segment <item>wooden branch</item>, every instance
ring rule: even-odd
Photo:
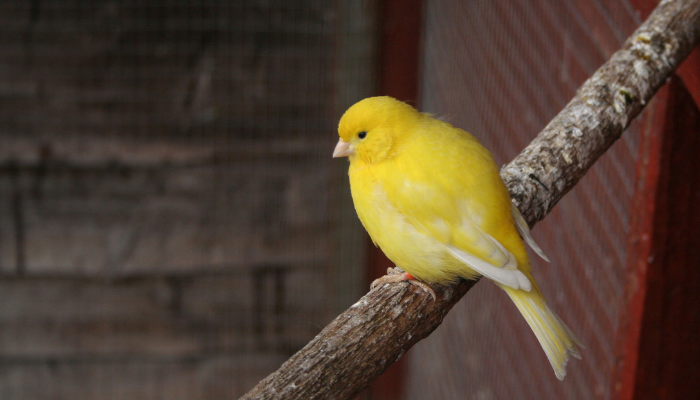
[[[575,97],[523,152],[502,170],[502,176],[514,199],[531,225],[545,217],[561,197],[571,189],[597,159],[607,150],[700,40],[700,0],[670,0],[661,2],[649,18],[626,42],[623,47],[582,86]],[[438,327],[449,310],[476,282],[463,281],[451,287],[434,286],[438,299],[434,302],[421,290],[404,284],[385,285],[369,293],[334,320],[307,345],[241,399],[347,399],[366,387],[392,363],[398,359],[416,343]]]

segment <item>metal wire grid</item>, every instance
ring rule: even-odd
[[[482,282],[459,303],[436,332],[410,352],[408,399],[477,399],[535,398],[539,399],[608,398],[613,354],[613,344],[622,294],[627,234],[638,141],[638,125],[633,125],[623,137],[535,229],[533,234],[552,261],[551,266],[532,256],[534,273],[549,303],[587,346],[582,361],[570,361],[567,378],[561,383],[557,380],[536,339],[507,296],[488,282]],[[578,86],[619,47],[640,21],[626,1],[593,2],[532,0],[525,2],[489,1],[458,2],[440,1],[426,2],[421,104],[423,110],[436,113],[452,123],[476,135],[494,154],[497,161],[502,164],[513,158],[569,100]]]
[[[325,325],[329,247],[329,150],[332,146],[334,27],[334,4],[327,1],[126,1],[12,0],[0,4],[0,268],[3,301],[0,306],[0,398],[220,398],[241,395]]]

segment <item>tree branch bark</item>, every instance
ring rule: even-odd
[[[661,2],[647,20],[601,68],[583,84],[574,98],[524,150],[501,171],[502,177],[525,218],[532,225],[544,218],[554,206],[579,180],[592,165],[621,135],[624,130],[691,51],[700,41],[700,0],[667,0]],[[384,285],[366,295],[334,320],[308,344],[241,399],[347,399],[363,389],[414,345],[438,327],[446,314],[476,282],[462,281],[454,286],[433,286],[438,298],[433,303],[428,295],[411,285]]]

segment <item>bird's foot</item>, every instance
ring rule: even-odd
[[[430,286],[423,282],[416,280],[413,276],[406,272],[398,272],[400,271],[393,268],[388,268],[387,271],[387,275],[386,275],[375,280],[371,283],[370,290],[373,290],[377,286],[381,284],[388,283],[394,283],[406,281],[413,285],[417,286],[428,293],[432,298],[434,302],[436,299],[436,295]]]

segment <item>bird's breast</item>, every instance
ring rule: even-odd
[[[442,267],[453,258],[447,254],[445,245],[434,238],[422,232],[415,226],[392,204],[384,190],[381,181],[371,175],[371,171],[363,170],[350,174],[351,190],[353,199],[358,216],[375,244],[379,246],[387,257],[393,262],[420,280],[431,282],[445,282],[454,280],[455,276]]]

